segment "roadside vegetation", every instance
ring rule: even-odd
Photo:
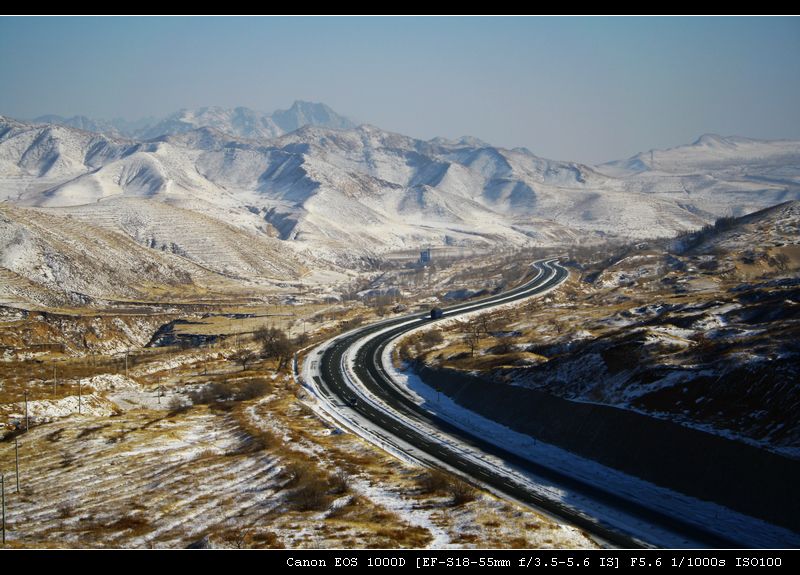
[[[174,323],[170,345],[146,347],[156,330],[176,316],[158,316],[132,346],[107,326],[114,318],[94,320],[98,340],[87,347],[43,346],[57,332],[39,328],[50,320],[17,316],[0,326],[6,352],[0,367],[0,413],[7,425],[0,446],[0,471],[14,477],[14,433],[20,448],[20,493],[7,492],[8,547],[220,547],[243,548],[308,547],[417,547],[448,545],[503,547],[518,544],[522,532],[527,546],[593,546],[579,531],[565,528],[529,510],[505,503],[447,474],[442,486],[421,487],[419,477],[430,472],[404,463],[319,418],[310,407],[314,403],[291,378],[293,355],[316,342],[384,315],[412,310],[422,291],[387,298],[364,298],[294,309],[289,305],[260,312],[238,308],[209,316],[189,315],[186,323]],[[425,337],[425,345],[441,345],[445,336],[436,333]],[[30,406],[29,431],[23,430],[25,392]],[[101,353],[101,345],[110,345],[114,352]],[[78,388],[82,411],[78,415]]]
[[[476,373],[496,383],[530,387],[569,399],[598,402],[648,413],[748,441],[795,457],[800,453],[800,420],[790,407],[800,401],[797,387],[786,383],[797,379],[800,354],[800,250],[795,203],[738,219],[724,218],[697,232],[672,239],[611,246],[574,248],[564,260],[572,275],[562,287],[544,297],[475,317],[442,322],[432,331],[413,334],[400,342],[395,359],[397,365]]]

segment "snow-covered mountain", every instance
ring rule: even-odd
[[[146,141],[114,137],[64,126],[31,124],[0,117],[0,200],[56,217],[69,217],[122,235],[147,248],[168,251],[216,273],[245,278],[294,277],[300,261],[347,265],[394,250],[411,249],[423,245],[551,245],[586,241],[606,236],[629,238],[667,236],[708,223],[718,216],[748,212],[791,199],[800,199],[800,142],[769,142],[704,137],[691,146],[643,154],[629,160],[594,168],[577,163],[545,160],[524,149],[506,150],[474,139],[421,141],[366,125],[353,128],[328,108],[296,103],[291,110],[266,117],[212,108],[177,117],[171,133]],[[280,132],[305,124],[290,132],[268,140],[264,134],[274,128]],[[210,230],[215,248],[203,245],[203,230]],[[248,249],[267,256],[260,262],[248,256]],[[334,122],[335,127],[314,126],[306,122]]]
[[[91,119],[85,116],[64,117],[55,115],[41,116],[32,121],[39,124],[54,124],[99,133],[111,137],[147,140],[179,134],[206,127],[215,129],[230,136],[258,140],[267,140],[309,125],[341,129],[352,129],[357,125],[348,118],[338,114],[325,104],[302,101],[295,101],[289,109],[266,113],[243,107],[230,108],[216,107],[204,107],[196,109],[182,109],[161,119],[148,118],[130,122],[122,119],[106,120]]]
[[[145,118],[134,121],[130,121],[120,118],[109,120],[94,119],[81,115],[66,117],[51,114],[35,118],[32,122],[38,124],[53,124],[63,126],[76,128],[81,130],[95,132],[118,138],[127,137],[134,137],[143,130],[157,122],[155,118]]]
[[[338,114],[325,104],[302,101],[295,101],[288,110],[278,110],[272,113],[271,117],[274,123],[285,133],[291,132],[305,126],[316,126],[340,129],[351,129],[356,127],[356,123],[344,116]]]
[[[100,120],[95,120],[82,115],[78,115],[70,117],[48,114],[34,119],[32,123],[41,124],[51,124],[75,128],[86,131],[90,131],[104,134],[113,137],[124,137],[125,132],[116,125],[114,121]]]
[[[800,164],[800,148],[797,141],[785,140],[767,141],[738,137],[724,137],[713,134],[705,134],[691,144],[663,150],[652,150],[640,153],[628,159],[611,162],[599,166],[598,170],[617,176],[628,176],[645,172],[654,172],[680,174],[727,172],[737,169],[746,174],[748,168],[762,171],[771,169],[788,170],[795,175]]]
[[[767,141],[705,134],[692,144],[664,150],[651,150],[626,159],[597,166],[598,171],[621,179],[624,189],[660,195],[686,207],[707,218],[717,215],[739,216],[786,201],[798,199],[800,188],[800,142],[789,140]]]

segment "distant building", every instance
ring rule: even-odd
[[[419,260],[420,264],[426,264],[430,262],[431,260],[431,248],[426,248],[422,250],[421,249]]]

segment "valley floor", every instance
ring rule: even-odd
[[[420,310],[504,289],[526,277],[529,262],[547,253],[511,252],[494,257],[442,258],[426,268],[396,263],[341,281],[337,293],[305,292],[260,302],[203,302],[202,306],[162,304],[117,312],[110,308],[26,310],[10,305],[0,308],[0,467],[6,478],[8,547],[185,547],[191,544],[225,547],[590,547],[596,544],[578,530],[398,460],[319,418],[309,407],[311,401],[286,371],[265,358],[237,364],[237,352],[258,350],[252,331],[270,324],[287,332],[297,349],[378,318]],[[799,294],[796,203],[743,223],[715,240],[701,237],[679,254],[654,243],[628,247],[610,256],[596,248],[570,249],[571,280],[548,297],[441,329],[438,338],[412,337],[398,346],[398,359],[464,372],[478,372],[498,386],[515,385],[571,400],[609,405],[709,431],[796,459],[799,445],[797,378]],[[16,492],[14,434],[19,442],[20,490]],[[30,431],[24,429],[26,393]]]
[[[285,373],[276,374],[270,362],[260,362],[243,370],[225,359],[225,351],[209,354],[185,353],[140,366],[127,378],[119,373],[92,378],[107,384],[83,400],[86,407],[93,397],[114,406],[110,413],[61,416],[19,434],[20,492],[15,491],[14,440],[9,436],[0,445],[0,467],[6,475],[8,542],[9,547],[185,547],[191,544],[236,548],[407,547],[589,547],[595,544],[578,531],[482,492],[455,502],[448,483],[430,485],[425,469],[408,465],[320,420],[297,395],[299,390]],[[236,390],[257,381],[265,395],[253,399],[206,400],[191,394],[216,381]]]

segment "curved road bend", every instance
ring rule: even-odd
[[[649,508],[592,484],[524,458],[457,427],[424,409],[398,390],[381,365],[381,356],[384,349],[393,339],[425,323],[432,323],[427,314],[415,314],[380,322],[340,336],[309,353],[306,359],[317,395],[334,411],[351,410],[395,437],[425,453],[429,463],[452,468],[495,491],[553,514],[613,544],[629,548],[643,546],[645,538],[619,529],[559,501],[553,500],[512,481],[488,462],[482,464],[432,437],[424,428],[433,428],[447,434],[476,451],[496,456],[509,464],[553,483],[566,491],[589,498],[637,519],[710,547],[741,547],[741,543],[709,531],[700,526]],[[554,260],[543,260],[533,263],[536,273],[533,279],[512,290],[478,301],[445,308],[444,318],[484,309],[543,293],[559,285],[568,277],[568,271]],[[399,417],[368,401],[353,390],[344,366],[349,348],[366,337],[356,353],[353,369],[355,375],[369,392],[394,409]]]

